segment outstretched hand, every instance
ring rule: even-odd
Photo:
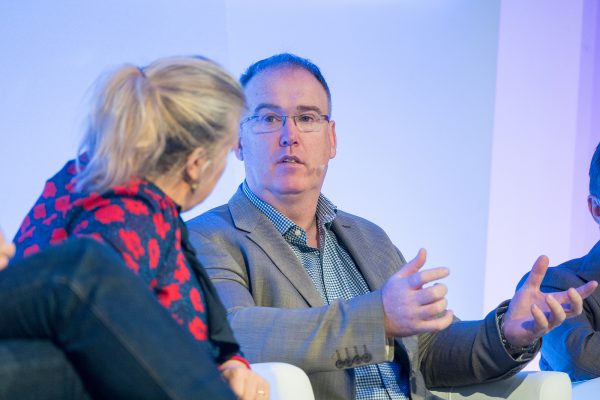
[[[506,314],[504,318],[503,331],[504,336],[513,347],[526,347],[531,345],[538,339],[552,329],[560,325],[565,319],[581,314],[583,306],[583,300],[591,294],[598,286],[597,281],[591,281],[576,288],[571,288],[565,291],[548,293],[541,292],[540,287],[548,267],[549,263],[547,256],[540,256],[536,261],[527,279],[511,300]]]
[[[449,326],[453,320],[453,314],[451,310],[447,310],[447,301],[445,297],[448,288],[443,284],[435,284],[431,286],[423,287],[427,284],[450,275],[448,268],[440,267],[420,271],[426,260],[426,253],[425,249],[420,249],[416,257],[405,265],[396,273],[389,278],[382,288],[382,299],[384,311],[386,335],[390,337],[404,337],[421,333],[439,331]]]
[[[8,265],[9,260],[14,256],[15,252],[15,247],[14,243],[10,242],[6,242],[3,235],[0,230],[0,270],[4,268]]]

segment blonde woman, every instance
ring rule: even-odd
[[[268,398],[267,382],[250,371],[248,363],[239,353],[239,348],[230,330],[223,307],[188,241],[186,227],[179,215],[205,199],[214,187],[226,164],[227,155],[235,143],[240,114],[244,104],[244,97],[238,83],[213,62],[202,58],[180,57],[159,60],[143,68],[127,65],[117,70],[101,82],[78,159],[70,161],[46,183],[41,196],[26,217],[15,238],[17,262],[73,238],[91,238],[111,249],[122,261],[155,295],[158,301],[194,340],[210,347],[223,376],[237,396],[244,399]]]

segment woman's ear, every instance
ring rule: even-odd
[[[198,182],[206,169],[210,163],[210,161],[207,157],[206,150],[202,147],[197,147],[189,154],[186,160],[185,171],[185,176],[189,182]]]

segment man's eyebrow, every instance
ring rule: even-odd
[[[263,109],[269,109],[273,110],[282,111],[282,109],[280,106],[270,103],[259,103],[254,109],[254,114],[256,114]],[[320,107],[316,106],[306,105],[298,105],[295,110],[300,113],[309,111],[313,111],[319,114],[324,114]]]
[[[254,108],[254,112],[255,114],[257,113],[264,108],[271,109],[281,110],[281,107],[278,106],[274,104],[268,103],[260,103]]]
[[[300,105],[296,107],[296,108],[298,112],[314,111],[318,113],[319,114],[323,114],[322,110],[318,107],[316,106],[312,106]]]

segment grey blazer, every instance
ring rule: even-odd
[[[317,399],[354,399],[354,376],[352,367],[395,359],[410,376],[409,381],[413,399],[436,399],[426,387],[458,386],[506,377],[516,373],[524,364],[513,359],[502,346],[495,318],[495,310],[482,321],[465,322],[457,321],[443,332],[400,338],[391,343],[386,340],[380,289],[384,282],[405,263],[404,258],[381,228],[361,218],[339,211],[332,227],[339,240],[344,244],[373,292],[345,301],[338,301],[325,305],[305,270],[287,243],[267,218],[238,190],[228,204],[214,209],[188,222],[191,241],[196,248],[200,262],[207,270],[227,310],[230,323],[246,357],[252,362],[287,362],[298,366],[308,373]]]
[[[600,376],[600,358],[598,354],[600,350],[600,290],[597,290],[584,300],[584,309],[581,315],[567,320],[544,336],[540,366],[541,370],[553,370],[567,372],[573,381],[592,379]],[[593,280],[600,281],[600,242],[598,242],[585,257],[568,261],[556,267],[549,268],[543,281],[541,289],[545,292],[566,290],[571,287],[577,287]],[[519,285],[523,283],[527,276],[526,275]]]

